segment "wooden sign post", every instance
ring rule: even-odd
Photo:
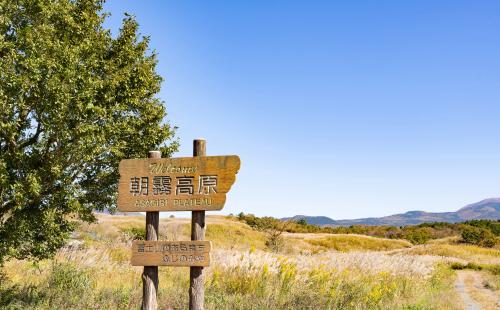
[[[190,269],[190,277],[189,300],[189,309],[193,310],[204,309],[204,284],[203,267],[193,266]],[[191,241],[204,240],[205,236],[205,211],[193,211],[191,221]],[[193,140],[193,157],[206,156],[206,141],[201,139]]]
[[[143,284],[143,297],[141,309],[146,310],[156,310],[157,308],[158,275],[158,266],[149,266],[145,265],[142,276]],[[146,213],[146,241],[157,241],[159,233],[159,211],[151,211]],[[149,151],[149,158],[161,158],[161,151]]]
[[[120,162],[119,168],[120,176],[117,206],[120,212],[146,212],[146,241],[133,241],[131,263],[135,266],[144,266],[143,278],[143,294],[142,309],[157,309],[158,273],[158,266],[190,266],[189,308],[199,310],[204,308],[204,287],[203,268],[209,266],[211,245],[210,241],[204,241],[205,233],[205,210],[222,210],[226,199],[226,195],[235,181],[236,175],[240,167],[240,160],[238,156],[206,156],[206,140],[198,139],[193,142],[193,157],[179,158],[161,158],[160,151],[150,151],[148,159],[127,159]],[[191,241],[158,241],[159,211],[192,211]]]

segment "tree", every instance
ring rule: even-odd
[[[486,247],[494,247],[496,244],[496,239],[494,234],[488,229],[481,227],[477,227],[466,225],[463,229],[461,234],[463,242],[479,246]]]
[[[297,224],[303,226],[307,226],[308,224],[305,218],[301,218],[303,219],[298,219],[300,220],[296,221]]]
[[[0,0],[0,262],[10,258],[49,258],[65,241],[74,228],[77,219],[89,222],[95,220],[92,210],[113,209],[117,190],[118,164],[121,159],[145,157],[148,150],[160,148],[164,156],[170,156],[178,147],[177,140],[173,140],[175,130],[165,121],[166,111],[163,104],[156,96],[160,89],[162,79],[156,72],[156,54],[148,49],[149,38],[138,36],[138,24],[132,16],[125,15],[119,34],[114,38],[109,30],[102,28],[107,15],[102,12],[102,0],[58,0],[54,1],[30,0]]]
[[[265,232],[266,238],[265,245],[272,251],[276,253],[282,252],[285,247],[285,240],[282,235],[290,226],[294,222],[288,221],[282,221],[268,217],[262,217],[264,224],[261,229]]]
[[[426,227],[406,226],[408,227],[404,227],[404,231],[403,232],[402,237],[407,240],[414,244],[423,244],[427,243],[431,238],[432,240],[432,235],[433,229],[430,227]]]

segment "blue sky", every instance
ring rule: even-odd
[[[412,210],[452,211],[481,199],[500,196],[500,78],[500,1],[138,1],[108,0],[104,9],[112,14],[105,25],[116,33],[125,12],[135,15],[140,25],[140,33],[151,37],[151,46],[158,54],[158,71],[165,79],[160,96],[165,102],[171,124],[176,125],[182,146],[177,156],[191,156],[193,138],[206,137],[208,155],[240,155],[242,166],[222,213],[250,213],[280,217],[299,214],[328,216],[337,219],[380,216]]]

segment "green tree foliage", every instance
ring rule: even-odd
[[[405,239],[409,241],[414,244],[424,244],[431,239],[432,239],[433,229],[428,227],[417,227],[409,226],[404,229],[400,235],[402,239]]]
[[[51,256],[62,245],[72,230],[74,219],[93,221],[92,210],[113,208],[117,189],[118,164],[121,159],[145,157],[148,150],[160,148],[164,156],[170,156],[177,148],[177,141],[173,139],[174,129],[164,119],[167,113],[162,103],[156,96],[160,89],[162,79],[156,72],[156,55],[148,49],[148,38],[138,36],[138,23],[130,16],[125,16],[119,33],[115,38],[102,25],[106,15],[102,11],[102,0],[57,0],[53,1],[21,0],[0,0],[0,262],[8,258],[43,258]]]
[[[496,237],[500,236],[500,220],[495,221],[489,220],[470,220],[472,221],[468,221],[464,222],[465,225],[469,225],[471,226],[478,227],[490,230]]]
[[[488,247],[492,247],[496,245],[495,235],[489,230],[485,228],[479,227],[469,226],[465,226],[461,234],[463,242],[479,246]]]
[[[299,225],[306,226],[308,224],[306,220],[305,219],[301,219],[295,222]]]

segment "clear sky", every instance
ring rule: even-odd
[[[455,210],[469,203],[500,195],[500,1],[160,1],[109,0],[104,9],[112,14],[106,25],[116,32],[125,12],[135,15],[140,25],[141,34],[151,36],[151,46],[158,54],[158,71],[165,79],[160,97],[165,101],[170,122],[179,127],[178,133],[182,146],[177,156],[191,156],[193,138],[206,137],[208,155],[239,155],[243,162],[222,214],[242,212],[281,217],[299,214],[328,216],[337,219],[379,216],[415,210],[438,212]]]

